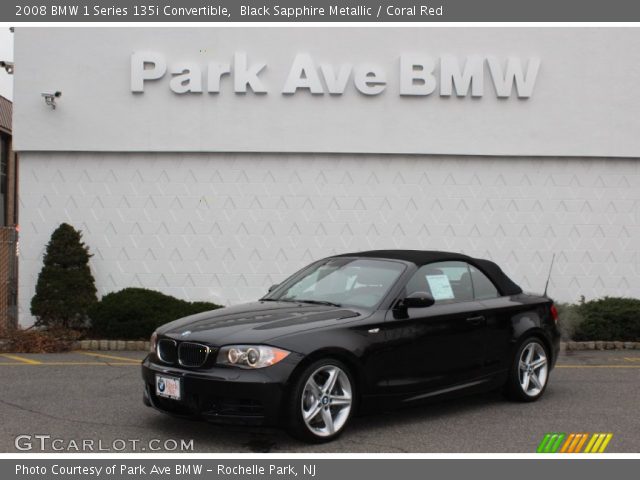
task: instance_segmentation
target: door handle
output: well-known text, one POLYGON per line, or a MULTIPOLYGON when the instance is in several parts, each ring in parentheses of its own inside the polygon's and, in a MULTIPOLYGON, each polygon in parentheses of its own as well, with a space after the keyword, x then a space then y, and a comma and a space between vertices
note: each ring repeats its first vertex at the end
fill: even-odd
POLYGON ((483 316, 476 316, 474 317, 470 317, 466 319, 466 322, 472 325, 476 325, 475 326, 483 324, 485 321, 485 317, 483 316))

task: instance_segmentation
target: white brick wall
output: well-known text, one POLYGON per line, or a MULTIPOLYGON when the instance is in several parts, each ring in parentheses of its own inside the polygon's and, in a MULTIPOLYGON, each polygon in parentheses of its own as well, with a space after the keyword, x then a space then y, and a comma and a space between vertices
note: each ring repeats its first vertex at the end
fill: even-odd
POLYGON ((192 300, 213 300, 226 305, 251 300, 263 295, 268 287, 315 259, 336 253, 379 248, 449 249, 496 260, 525 290, 542 291, 552 251, 558 253, 549 293, 560 301, 576 301, 581 294, 591 298, 605 295, 640 296, 640 161, 634 159, 500 158, 478 157, 218 154, 24 153, 20 157, 20 294, 21 324, 31 324, 29 308, 46 243, 56 225, 65 221, 81 229, 93 255, 91 265, 100 295, 129 286, 142 286, 192 300))

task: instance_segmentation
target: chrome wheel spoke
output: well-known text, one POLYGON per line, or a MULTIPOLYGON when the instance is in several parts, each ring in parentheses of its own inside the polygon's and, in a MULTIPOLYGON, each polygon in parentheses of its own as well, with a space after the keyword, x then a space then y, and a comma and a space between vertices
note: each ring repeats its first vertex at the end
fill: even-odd
POLYGON ((530 344, 526 349, 527 353, 525 362, 530 365, 533 357, 534 349, 534 344, 530 344))
POLYGON ((530 378, 531 384, 532 382, 535 387, 535 388, 540 389, 542 388, 542 386, 538 378, 535 373, 534 373, 530 375, 530 378))
POLYGON ((313 377, 312 376, 307 384, 307 386, 312 392, 313 394, 316 398, 320 398, 322 394, 322 390, 321 386, 317 384, 317 383, 313 377))
POLYGON ((336 395, 328 397, 330 398, 330 404, 334 406, 351 405, 352 401, 350 397, 344 396, 334 396, 336 395))
POLYGON ((338 378, 339 373, 337 368, 334 368, 328 371, 329 375, 322 389, 325 394, 330 394, 334 388, 336 384, 336 382, 338 378))
POLYGON ((539 358, 538 360, 534 361, 531 365, 533 369, 537 369, 547 364, 547 362, 546 358, 539 358))
POLYGON ((322 405, 319 403, 314 404, 311 409, 307 411, 303 411, 303 415, 306 422, 313 420, 318 414, 319 414, 322 409, 322 405))
POLYGON ((329 435, 335 433, 334 419, 333 418, 330 409, 326 407, 322 409, 322 418, 326 429, 329 435))
POLYGON ((522 387, 525 392, 527 392, 529 388, 530 381, 530 377, 529 373, 524 373, 522 381, 522 387))

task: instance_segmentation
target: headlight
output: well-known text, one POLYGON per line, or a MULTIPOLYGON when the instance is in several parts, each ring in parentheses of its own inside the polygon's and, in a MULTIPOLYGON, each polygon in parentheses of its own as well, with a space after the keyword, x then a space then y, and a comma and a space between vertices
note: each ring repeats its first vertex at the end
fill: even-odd
POLYGON ((220 350, 217 357, 217 363, 223 365, 236 366, 242 368, 264 368, 276 364, 288 356, 290 352, 278 348, 259 345, 232 345, 223 347, 220 350))
POLYGON ((157 341, 157 332, 154 331, 151 336, 150 341, 150 352, 153 353, 156 351, 157 341))

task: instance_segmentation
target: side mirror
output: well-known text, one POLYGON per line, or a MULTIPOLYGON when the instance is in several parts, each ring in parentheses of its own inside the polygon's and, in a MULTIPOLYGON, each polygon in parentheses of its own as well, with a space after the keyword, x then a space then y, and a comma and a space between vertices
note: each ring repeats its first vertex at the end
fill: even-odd
POLYGON ((435 302, 434 298, 427 292, 414 292, 402 300, 402 305, 407 308, 425 308, 433 305, 435 302))
POLYGON ((273 285, 269 287, 268 292, 269 293, 270 293, 274 290, 280 285, 278 284, 273 284, 273 285))

